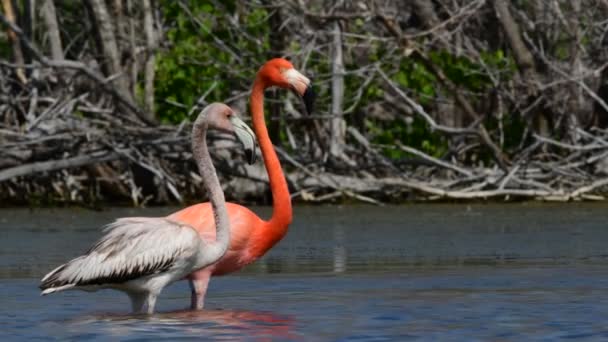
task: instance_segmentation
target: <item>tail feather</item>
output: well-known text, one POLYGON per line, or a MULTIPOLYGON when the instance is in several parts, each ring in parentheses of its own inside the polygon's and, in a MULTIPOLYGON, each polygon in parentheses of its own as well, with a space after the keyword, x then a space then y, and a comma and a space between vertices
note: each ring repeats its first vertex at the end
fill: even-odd
POLYGON ((41 282, 43 283, 47 281, 50 277, 56 274, 62 270, 68 265, 66 264, 62 264, 48 273, 42 278, 41 282))
POLYGON ((69 284, 64 280, 60 280, 60 276, 62 271, 69 265, 66 263, 56 268, 43 277, 39 286, 42 291, 41 295, 44 295, 55 292, 75 286, 74 284, 69 284))
POLYGON ((56 292, 67 290, 76 286, 75 284, 69 284, 65 285, 56 287, 52 287, 44 289, 41 293, 41 296, 43 296, 56 292))

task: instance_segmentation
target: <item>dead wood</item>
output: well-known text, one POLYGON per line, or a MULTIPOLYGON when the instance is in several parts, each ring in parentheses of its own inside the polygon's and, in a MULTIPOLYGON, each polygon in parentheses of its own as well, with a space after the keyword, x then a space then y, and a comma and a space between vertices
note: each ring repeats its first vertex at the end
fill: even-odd
MULTIPOLYGON (((220 100, 235 106, 245 116, 250 80, 243 81, 242 68, 271 56, 259 56, 212 32, 208 15, 222 16, 230 37, 246 39, 258 46, 266 42, 240 27, 249 9, 265 9, 271 38, 271 55, 288 55, 303 72, 312 74, 320 96, 316 114, 304 116, 295 97, 268 93, 269 127, 295 200, 312 202, 359 201, 378 204, 406 199, 427 200, 482 199, 601 200, 608 191, 608 80, 605 26, 606 0, 565 3, 535 0, 525 4, 495 0, 458 1, 314 1, 239 1, 234 13, 200 13, 193 2, 180 1, 176 4, 198 30, 209 35, 208 43, 226 54, 224 65, 233 91, 224 99, 215 98, 223 83, 213 79, 199 95, 198 106, 220 100), (435 146, 382 135, 396 125, 404 131, 423 130, 435 146), (421 72, 432 91, 419 89, 409 80, 400 79, 408 65, 421 72), (468 70, 455 76, 441 55, 453 58, 468 70), (510 132, 509 121, 521 121, 525 127, 519 137, 510 132), (475 74, 483 85, 476 88, 458 79, 475 74)), ((157 52, 168 48, 165 35, 171 23, 164 22, 157 2, 87 0, 91 16, 89 40, 71 37, 63 29, 60 3, 41 0, 40 11, 47 31, 43 40, 18 27, 11 1, 4 1, 0 19, 11 49, 11 60, 0 60, 0 201, 36 201, 94 203, 100 201, 128 201, 136 205, 204 200, 195 166, 191 161, 188 119, 176 126, 158 126, 154 109, 167 102, 192 116, 195 110, 175 100, 155 98, 157 52), (74 41, 80 42, 82 51, 74 51, 74 41)), ((268 203, 268 181, 263 165, 245 166, 232 139, 219 135, 212 139, 213 154, 228 199, 268 203)))

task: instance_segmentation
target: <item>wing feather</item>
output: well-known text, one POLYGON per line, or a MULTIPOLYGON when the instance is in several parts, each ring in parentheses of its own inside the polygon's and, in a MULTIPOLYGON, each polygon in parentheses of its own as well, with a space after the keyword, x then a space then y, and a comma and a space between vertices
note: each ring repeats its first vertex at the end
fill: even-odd
POLYGON ((195 257, 201 246, 201 242, 197 232, 190 226, 163 218, 141 218, 136 217, 119 219, 104 228, 105 235, 99 240, 84 254, 57 268, 45 276, 42 280, 40 288, 48 293, 61 287, 118 284, 142 277, 165 272, 180 263, 195 257))

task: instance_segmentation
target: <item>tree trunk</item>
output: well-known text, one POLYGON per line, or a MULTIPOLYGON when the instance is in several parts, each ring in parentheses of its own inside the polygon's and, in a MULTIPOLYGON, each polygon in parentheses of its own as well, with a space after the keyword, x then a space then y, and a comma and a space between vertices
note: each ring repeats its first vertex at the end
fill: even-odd
MULTIPOLYGON (((593 117, 592 124, 602 128, 608 128, 608 112, 598 101, 594 101, 593 108, 594 113, 593 117)), ((601 73, 597 92, 598 96, 603 100, 608 102, 608 68, 604 68, 601 73)), ((605 32, 601 43, 599 60, 608 60, 608 33, 605 32)), ((606 17, 608 14, 608 0, 602 0, 602 12, 606 17)))
MULTIPOLYGON (((105 60, 104 66, 107 76, 115 76, 122 73, 117 42, 115 36, 115 28, 105 3, 103 0, 89 0, 97 26, 97 29, 100 41, 100 45, 102 49, 105 60)), ((125 76, 121 75, 116 78, 114 83, 119 87, 121 91, 128 93, 128 88, 125 81, 125 76)))
MULTIPOLYGON (((128 101, 134 104, 133 95, 129 90, 128 81, 128 77, 125 72, 121 67, 119 50, 115 35, 115 28, 104 0, 88 0, 96 22, 97 33, 99 38, 105 61, 104 66, 106 74, 113 79, 113 83, 121 94, 123 94, 128 101)), ((121 106, 121 110, 126 111, 131 114, 131 111, 121 106)))
MULTIPOLYGON (((509 2, 501 0, 493 0, 494 7, 495 11, 507 38, 520 73, 525 83, 527 84, 528 102, 531 103, 535 102, 538 97, 538 92, 537 85, 539 81, 533 56, 523 41, 520 28, 512 16, 509 7, 509 2)), ((551 124, 550 116, 541 105, 538 109, 532 113, 532 120, 535 130, 542 136, 550 136, 551 132, 551 124)))
MULTIPOLYGON (((16 34, 9 28, 7 30, 7 34, 12 47, 13 53, 13 60, 15 64, 21 65, 25 64, 25 61, 20 41, 16 34)), ((16 25, 16 14, 11 0, 2 0, 3 9, 7 20, 12 23, 16 25)), ((22 84, 26 84, 27 80, 24 69, 19 66, 16 70, 16 75, 19 80, 22 84)))
POLYGON ((498 18, 503 28, 513 52, 517 64, 522 74, 526 79, 531 80, 534 76, 534 60, 532 55, 522 40, 519 27, 512 16, 508 7, 510 3, 502 0, 494 0, 494 7, 498 18))
MULTIPOLYGON (((125 69, 128 71, 130 77, 129 82, 132 94, 137 94, 137 90, 139 70, 139 63, 137 51, 137 40, 136 35, 139 31, 137 25, 141 18, 136 18, 133 0, 127 0, 126 4, 128 20, 128 25, 127 32, 124 34, 128 35, 128 43, 126 49, 128 50, 131 57, 131 61, 125 69)), ((147 111, 149 109, 143 108, 147 111)))
POLYGON ((156 32, 154 26, 154 17, 150 0, 143 0, 144 27, 146 40, 146 60, 144 74, 145 79, 144 92, 144 104, 146 112, 153 118, 154 116, 154 90, 155 68, 155 56, 157 45, 157 41, 156 32))
MULTIPOLYGON (((566 125, 567 131, 570 136, 572 142, 579 142, 579 135, 576 129, 580 126, 580 123, 588 121, 592 108, 585 96, 583 88, 576 82, 570 84, 570 90, 568 114, 566 125)), ((567 17, 568 19, 564 18, 569 27, 571 36, 570 43, 570 63, 571 75, 576 79, 582 79, 584 83, 584 76, 585 70, 583 62, 581 59, 581 52, 579 46, 579 41, 583 34, 581 31, 578 14, 581 10, 581 0, 573 0, 569 3, 574 14, 567 17)), ((554 5, 558 11, 561 11, 559 7, 560 3, 554 2, 554 5)))
POLYGON ((344 143, 346 125, 342 116, 343 112, 344 84, 344 71, 342 47, 342 36, 340 23, 336 20, 332 31, 333 37, 333 41, 331 46, 332 74, 332 79, 331 84, 332 94, 331 113, 333 117, 330 122, 331 141, 330 142, 330 153, 334 156, 341 156, 344 143))
POLYGON ((42 15, 46 26, 49 38, 51 53, 51 55, 54 60, 63 60, 64 58, 63 48, 58 24, 57 19, 55 6, 52 0, 44 0, 43 4, 41 8, 42 15))
MULTIPOLYGON (((35 0, 25 0, 18 3, 14 0, 13 1, 13 7, 16 13, 16 17, 18 26, 23 30, 24 36, 31 41, 35 26, 35 21, 36 17, 33 9, 35 8, 35 0), (19 13, 19 5, 21 5, 22 9, 21 13, 19 13)), ((25 63, 31 63, 32 57, 28 49, 22 49, 23 54, 25 63)))

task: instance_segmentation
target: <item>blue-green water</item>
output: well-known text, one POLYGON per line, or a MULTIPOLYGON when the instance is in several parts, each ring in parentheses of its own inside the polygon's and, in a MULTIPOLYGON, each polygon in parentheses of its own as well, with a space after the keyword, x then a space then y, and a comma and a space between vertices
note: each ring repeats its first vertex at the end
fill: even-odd
MULTIPOLYGON (((207 310, 200 312, 188 311, 189 289, 184 281, 165 289, 158 303, 158 314, 151 316, 129 316, 129 302, 124 294, 110 290, 90 293, 72 291, 40 298, 37 287, 40 277, 52 268, 85 250, 100 234, 99 227, 116 217, 135 215, 157 216, 171 212, 175 208, 158 208, 139 210, 115 209, 99 212, 69 209, 43 210, 0 210, 0 340, 147 340, 151 339, 351 341, 453 340, 458 341, 484 340, 507 341, 577 339, 594 341, 608 340, 608 206, 583 204, 537 205, 415 205, 396 207, 347 206, 343 207, 296 207, 294 222, 286 238, 261 260, 241 272, 212 280, 207 298, 207 310)), ((267 208, 255 210, 267 215, 267 208)))

